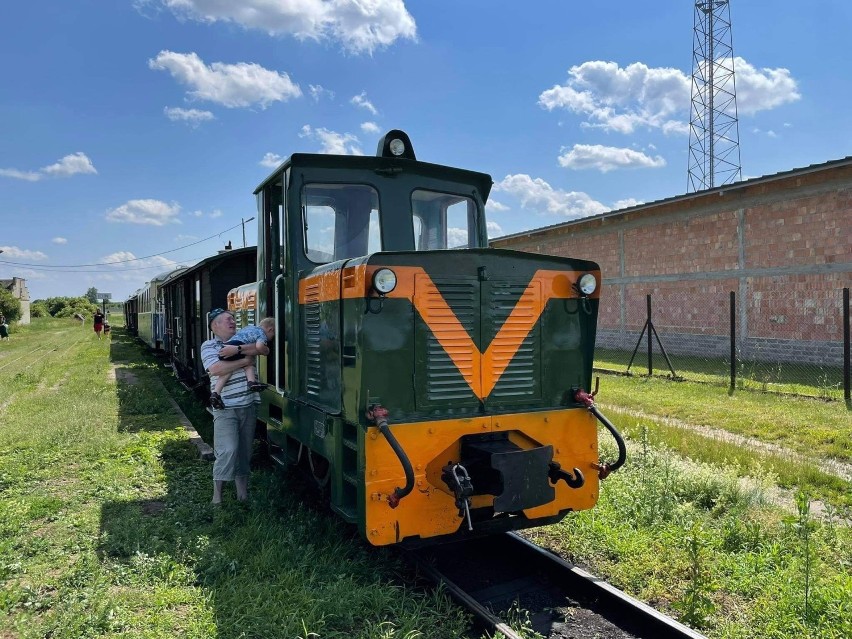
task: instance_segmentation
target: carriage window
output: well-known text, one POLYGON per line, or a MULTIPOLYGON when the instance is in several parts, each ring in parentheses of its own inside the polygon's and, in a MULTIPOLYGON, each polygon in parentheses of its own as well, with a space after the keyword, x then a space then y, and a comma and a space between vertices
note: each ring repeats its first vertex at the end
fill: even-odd
POLYGON ((382 250, 378 202, 378 193, 371 186, 344 184, 311 184, 304 188, 302 197, 305 244, 308 259, 318 263, 323 263, 365 255, 382 250))
POLYGON ((476 245, 476 205, 471 198, 451 194, 422 190, 415 190, 412 195, 412 219, 416 250, 430 250, 456 248, 467 248, 476 245))

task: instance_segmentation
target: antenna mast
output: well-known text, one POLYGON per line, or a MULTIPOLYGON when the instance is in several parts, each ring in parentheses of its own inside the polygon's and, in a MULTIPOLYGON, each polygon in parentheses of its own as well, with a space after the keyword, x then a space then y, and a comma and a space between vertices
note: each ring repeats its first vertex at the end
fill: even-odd
POLYGON ((693 62, 688 179, 687 192, 694 192, 742 180, 738 133, 738 122, 729 0, 695 1, 693 45, 693 62))

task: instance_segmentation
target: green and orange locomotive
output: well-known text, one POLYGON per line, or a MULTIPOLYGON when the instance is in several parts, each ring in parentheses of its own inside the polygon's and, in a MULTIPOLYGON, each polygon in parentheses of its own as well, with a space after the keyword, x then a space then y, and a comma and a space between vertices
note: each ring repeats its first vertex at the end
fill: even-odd
POLYGON ((231 290, 227 303, 241 325, 271 314, 278 326, 270 355, 259 360, 261 378, 268 384, 259 413, 272 457, 282 464, 303 463, 320 483, 328 486, 332 508, 376 545, 504 531, 556 522, 569 511, 593 508, 598 498, 599 480, 624 462, 624 441, 594 405, 590 390, 601 275, 598 265, 588 261, 488 248, 484 207, 493 182, 486 174, 418 161, 406 133, 394 129, 381 138, 376 157, 293 154, 258 187, 258 281, 231 290), (612 464, 600 463, 598 449, 598 419, 616 437, 620 457, 612 464))

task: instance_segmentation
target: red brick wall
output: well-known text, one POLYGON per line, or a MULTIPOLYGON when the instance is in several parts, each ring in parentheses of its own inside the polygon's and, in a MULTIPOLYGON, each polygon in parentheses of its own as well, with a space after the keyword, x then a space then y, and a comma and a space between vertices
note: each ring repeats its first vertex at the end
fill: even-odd
POLYGON ((658 275, 736 269, 738 252, 737 241, 737 220, 734 212, 725 211, 685 220, 669 220, 661 219, 658 223, 624 231, 625 276, 658 275))
POLYGON ((773 266, 848 263, 852 258, 852 235, 850 229, 852 222, 852 189, 848 188, 817 195, 787 200, 760 207, 751 207, 745 210, 745 247, 747 268, 773 266))
POLYGON ((646 319, 646 294, 652 294, 654 325, 694 335, 727 335, 730 326, 729 291, 735 291, 741 306, 736 317, 745 338, 842 343, 842 288, 852 286, 852 158, 697 194, 688 195, 493 241, 492 246, 590 259, 600 264, 604 276, 600 312, 600 328, 640 331, 646 319))

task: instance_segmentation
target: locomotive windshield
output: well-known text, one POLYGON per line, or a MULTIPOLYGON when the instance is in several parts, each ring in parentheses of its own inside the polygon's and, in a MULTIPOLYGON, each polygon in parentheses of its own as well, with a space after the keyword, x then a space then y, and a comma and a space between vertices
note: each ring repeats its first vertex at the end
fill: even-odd
POLYGON ((303 205, 305 245, 308 258, 317 263, 323 263, 360 256, 382 250, 379 216, 378 194, 374 188, 366 185, 344 184, 312 184, 305 187, 303 194, 303 205))
POLYGON ((412 217, 416 250, 436 250, 452 248, 471 248, 471 238, 475 238, 476 206, 472 199, 467 197, 418 189, 412 193, 412 217))
MULTIPOLYGON (((392 213, 380 210, 378 192, 372 186, 355 184, 310 184, 305 186, 302 193, 305 246, 307 257, 316 264, 357 257, 385 250, 403 250, 410 247, 382 244, 382 229, 383 217, 392 213)), ((414 248, 419 251, 477 247, 477 205, 470 197, 416 188, 411 194, 410 211, 414 248)))

